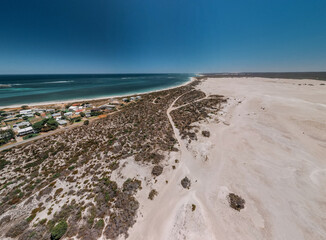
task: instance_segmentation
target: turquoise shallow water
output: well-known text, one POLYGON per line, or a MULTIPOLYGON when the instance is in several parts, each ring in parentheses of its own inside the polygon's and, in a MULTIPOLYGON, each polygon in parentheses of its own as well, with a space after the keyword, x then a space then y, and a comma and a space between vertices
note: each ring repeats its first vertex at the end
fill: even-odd
POLYGON ((84 75, 0 75, 0 107, 6 106, 54 101, 60 101, 78 99, 85 99, 121 95, 146 92, 180 85, 188 81, 190 77, 195 76, 192 74, 102 74, 98 75, 90 74, 84 75))

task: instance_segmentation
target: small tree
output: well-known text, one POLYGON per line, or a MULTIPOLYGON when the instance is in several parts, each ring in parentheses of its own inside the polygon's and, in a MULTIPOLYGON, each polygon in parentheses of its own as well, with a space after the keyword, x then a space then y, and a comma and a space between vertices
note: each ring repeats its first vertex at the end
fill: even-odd
POLYGON ((89 120, 85 120, 84 123, 84 125, 89 125, 89 120))
POLYGON ((26 109, 29 107, 27 105, 24 105, 20 107, 25 110, 26 109))
POLYGON ((80 112, 80 116, 83 117, 87 116, 86 115, 84 112, 80 112))

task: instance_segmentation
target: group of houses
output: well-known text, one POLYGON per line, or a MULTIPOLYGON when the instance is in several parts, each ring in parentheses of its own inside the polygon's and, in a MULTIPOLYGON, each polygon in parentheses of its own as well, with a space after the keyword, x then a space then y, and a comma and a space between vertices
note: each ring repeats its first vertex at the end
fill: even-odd
POLYGON ((29 108, 26 106, 16 110, 6 111, 0 111, 0 131, 4 132, 7 131, 13 131, 16 137, 22 137, 33 134, 38 133, 43 125, 51 122, 53 125, 53 121, 57 126, 64 126, 68 124, 72 124, 76 121, 80 121, 85 118, 89 118, 95 116, 103 116, 108 113, 117 109, 118 107, 133 101, 137 101, 141 99, 141 96, 135 96, 137 97, 132 97, 120 99, 111 99, 105 104, 99 106, 95 106, 89 103, 85 103, 81 104, 77 103, 71 105, 67 105, 63 108, 47 108, 43 109, 37 108, 29 108), (38 124, 38 128, 34 127, 38 124))

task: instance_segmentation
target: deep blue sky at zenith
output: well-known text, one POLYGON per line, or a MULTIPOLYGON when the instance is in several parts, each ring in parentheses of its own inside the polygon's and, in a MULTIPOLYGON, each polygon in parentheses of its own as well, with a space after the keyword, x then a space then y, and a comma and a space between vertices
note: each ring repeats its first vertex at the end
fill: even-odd
POLYGON ((57 0, 53 1, 35 0, 2 0, 0 8, 0 74, 23 73, 96 73, 157 72, 230 72, 253 71, 326 71, 326 0, 147 0, 57 0))

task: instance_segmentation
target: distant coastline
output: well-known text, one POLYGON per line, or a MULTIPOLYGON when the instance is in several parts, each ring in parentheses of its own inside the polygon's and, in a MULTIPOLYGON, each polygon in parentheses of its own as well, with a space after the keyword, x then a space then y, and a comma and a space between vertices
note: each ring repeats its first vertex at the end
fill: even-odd
POLYGON ((28 75, 16 76, 18 79, 13 76, 0 76, 0 85, 11 86, 5 89, 0 89, 0 109, 12 108, 19 107, 23 105, 34 106, 60 104, 73 102, 88 101, 128 96, 138 94, 142 94, 169 89, 187 84, 191 81, 195 74, 111 74, 107 75, 42 75, 28 75), (8 78, 13 78, 6 81, 3 79, 8 78), (50 101, 45 99, 50 97, 50 101))
MULTIPOLYGON (((21 107, 22 105, 26 105, 30 107, 43 106, 48 105, 69 104, 67 103, 83 102, 87 101, 92 102, 90 101, 104 100, 112 98, 118 98, 136 95, 142 95, 160 91, 172 89, 187 85, 194 81, 196 77, 189 77, 188 80, 180 84, 174 86, 161 88, 162 89, 158 89, 141 92, 132 92, 124 94, 113 95, 97 97, 87 98, 80 98, 64 100, 57 100, 42 102, 32 102, 28 103, 16 104, 5 106, 0 106, 0 110, 14 108, 21 107)), ((199 76, 201 75, 196 75, 199 76)))

